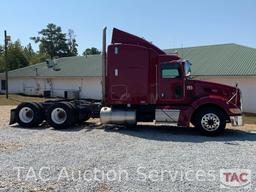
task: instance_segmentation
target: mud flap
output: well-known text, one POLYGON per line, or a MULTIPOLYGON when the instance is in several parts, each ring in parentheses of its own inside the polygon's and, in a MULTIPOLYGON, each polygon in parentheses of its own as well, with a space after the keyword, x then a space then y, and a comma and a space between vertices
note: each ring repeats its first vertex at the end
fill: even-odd
POLYGON ((9 125, 11 125, 17 122, 16 111, 16 109, 11 109, 10 116, 10 120, 9 125))

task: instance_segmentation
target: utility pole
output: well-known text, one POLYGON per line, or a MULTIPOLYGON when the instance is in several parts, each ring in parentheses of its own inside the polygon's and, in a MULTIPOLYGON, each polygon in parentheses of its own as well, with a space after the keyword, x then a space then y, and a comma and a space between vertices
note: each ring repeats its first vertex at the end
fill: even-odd
POLYGON ((4 33, 5 49, 5 83, 6 95, 6 99, 8 99, 8 63, 7 56, 7 52, 8 46, 7 48, 8 42, 9 40, 10 42, 11 38, 10 36, 7 36, 7 33, 5 29, 4 33))

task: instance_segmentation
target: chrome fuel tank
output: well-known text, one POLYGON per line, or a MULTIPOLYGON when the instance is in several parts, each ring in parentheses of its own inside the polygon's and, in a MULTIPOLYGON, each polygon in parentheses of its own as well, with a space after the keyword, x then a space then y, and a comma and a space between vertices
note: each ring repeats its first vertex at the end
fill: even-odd
POLYGON ((100 117, 101 123, 108 124, 136 124, 136 111, 132 110, 112 110, 111 108, 107 107, 102 107, 100 113, 100 117))

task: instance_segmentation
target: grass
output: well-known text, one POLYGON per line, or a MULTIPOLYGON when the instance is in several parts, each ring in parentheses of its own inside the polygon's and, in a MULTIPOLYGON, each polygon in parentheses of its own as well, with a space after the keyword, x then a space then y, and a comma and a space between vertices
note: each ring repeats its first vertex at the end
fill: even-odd
POLYGON ((250 113, 245 113, 243 117, 244 123, 247 124, 254 124, 255 126, 256 122, 256 114, 250 113))
POLYGON ((5 96, 6 95, 0 95, 0 106, 3 105, 17 105, 21 103, 22 102, 43 102, 47 100, 48 100, 50 99, 46 99, 41 97, 35 97, 19 95, 13 94, 9 94, 9 98, 7 100, 5 96))

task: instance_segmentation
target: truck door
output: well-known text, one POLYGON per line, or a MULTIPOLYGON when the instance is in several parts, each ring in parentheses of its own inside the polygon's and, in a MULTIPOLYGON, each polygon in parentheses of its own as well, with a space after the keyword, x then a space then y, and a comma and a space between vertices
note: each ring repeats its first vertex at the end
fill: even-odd
POLYGON ((181 67, 179 63, 175 63, 163 62, 164 63, 160 63, 158 73, 158 100, 161 103, 180 101, 184 99, 184 76, 183 78, 181 67))

